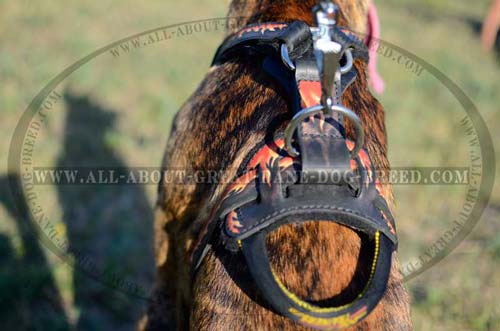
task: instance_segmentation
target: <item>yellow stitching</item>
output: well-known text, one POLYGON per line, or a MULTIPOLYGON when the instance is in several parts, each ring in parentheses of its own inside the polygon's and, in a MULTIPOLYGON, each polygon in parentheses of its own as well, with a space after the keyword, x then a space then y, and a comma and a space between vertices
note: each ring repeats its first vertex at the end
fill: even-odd
POLYGON ((362 318, 366 316, 366 309, 354 317, 349 313, 330 318, 325 318, 313 316, 301 312, 293 308, 290 308, 289 311, 293 314, 300 318, 300 322, 310 326, 321 327, 328 327, 329 330, 333 330, 346 328, 355 324, 361 320, 362 318))
POLYGON ((380 235, 379 231, 376 231, 375 236, 375 252, 371 270, 369 278, 367 284, 362 292, 358 295, 356 299, 350 303, 337 307, 329 307, 325 308, 312 305, 307 302, 302 300, 288 290, 282 283, 271 267, 271 271, 276 282, 280 288, 287 296, 291 300, 296 304, 301 307, 315 313, 326 313, 338 311, 348 307, 352 305, 357 301, 365 294, 368 289, 370 284, 373 279, 375 271, 379 253, 379 243, 380 235))

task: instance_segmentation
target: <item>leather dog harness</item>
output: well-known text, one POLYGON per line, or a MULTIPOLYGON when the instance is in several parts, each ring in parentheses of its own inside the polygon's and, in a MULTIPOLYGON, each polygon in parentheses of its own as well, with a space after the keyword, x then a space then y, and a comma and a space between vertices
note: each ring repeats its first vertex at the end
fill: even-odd
POLYGON ((368 153, 362 148, 363 132, 359 119, 353 112, 341 106, 341 95, 357 76, 356 70, 352 64, 353 58, 368 62, 368 53, 365 45, 352 33, 335 25, 332 17, 327 15, 330 8, 320 7, 315 12, 320 28, 328 27, 327 32, 320 32, 302 22, 252 24, 227 38, 216 53, 213 63, 218 65, 244 57, 258 57, 262 59, 263 69, 284 88, 289 106, 294 116, 286 131, 276 133, 274 142, 257 145, 242 163, 235 179, 225 190, 193 255, 193 276, 211 246, 215 231, 220 231, 219 236, 228 251, 242 251, 250 272, 262 295, 277 312, 307 326, 324 330, 339 330, 353 325, 367 316, 376 306, 385 292, 390 272, 392 252, 397 248, 395 224, 368 153), (286 288, 271 267, 266 250, 266 235, 284 225, 306 221, 329 221, 341 224, 367 235, 373 248, 373 258, 367 283, 354 301, 339 307, 323 307, 299 298, 286 288), (344 116, 358 129, 356 142, 346 139, 344 116))

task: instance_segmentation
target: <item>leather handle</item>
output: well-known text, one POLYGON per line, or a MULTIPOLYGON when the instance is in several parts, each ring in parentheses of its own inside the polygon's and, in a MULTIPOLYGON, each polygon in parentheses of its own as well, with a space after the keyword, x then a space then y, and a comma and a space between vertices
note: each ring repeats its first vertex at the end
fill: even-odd
POLYGON ((277 312, 300 323, 319 330, 340 330, 352 326, 367 316, 376 306, 384 294, 391 269, 391 257, 393 245, 389 239, 377 232, 376 239, 376 246, 371 276, 364 290, 359 294, 357 299, 352 302, 339 307, 320 307, 303 300, 292 293, 283 285, 272 269, 268 258, 265 240, 267 232, 262 231, 242 241, 241 247, 250 271, 263 296, 277 312))

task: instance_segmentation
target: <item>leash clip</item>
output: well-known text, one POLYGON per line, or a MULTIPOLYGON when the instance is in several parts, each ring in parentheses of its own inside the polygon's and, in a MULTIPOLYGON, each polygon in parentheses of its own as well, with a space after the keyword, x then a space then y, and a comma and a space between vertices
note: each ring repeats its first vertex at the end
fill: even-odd
MULTIPOLYGON (((346 49, 342 52, 342 45, 334 40, 333 31, 336 24, 338 13, 338 7, 331 1, 322 0, 316 5, 313 10, 318 27, 311 29, 313 40, 314 51, 320 78, 322 94, 321 99, 321 104, 316 106, 304 109, 297 113, 292 119, 285 131, 285 147, 288 153, 295 158, 300 153, 294 149, 292 145, 293 134, 302 121, 311 116, 321 113, 331 116, 335 113, 341 114, 349 118, 353 125, 356 131, 356 139, 354 148, 350 151, 350 155, 354 160, 364 143, 364 131, 360 119, 353 111, 342 106, 341 79, 342 75, 350 71, 353 64, 353 57, 350 49, 346 49), (345 64, 341 67, 340 61, 345 56, 345 64)), ((283 54, 283 47, 282 50, 282 59, 284 59, 283 54)))
POLYGON ((342 45, 334 40, 333 31, 336 25, 338 14, 338 7, 331 1, 321 0, 313 9, 318 29, 313 33, 314 51, 320 78, 322 93, 321 102, 327 115, 332 115, 331 106, 341 104, 341 93, 340 89, 341 75, 349 71, 352 66, 352 55, 350 51, 342 52, 342 45), (341 67, 340 62, 345 52, 346 54, 346 65, 341 67))

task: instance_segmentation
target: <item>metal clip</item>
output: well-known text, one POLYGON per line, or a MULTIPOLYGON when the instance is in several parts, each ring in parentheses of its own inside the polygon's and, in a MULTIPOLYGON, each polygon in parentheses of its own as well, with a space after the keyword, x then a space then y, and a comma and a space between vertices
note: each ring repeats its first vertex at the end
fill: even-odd
POLYGON ((288 69, 294 71, 296 68, 294 64, 290 58, 287 46, 286 44, 282 44, 280 50, 281 57, 282 61, 288 69))
POLYGON ((314 46, 319 73, 322 91, 321 102, 326 112, 335 104, 340 103, 340 92, 337 88, 340 84, 341 74, 340 67, 341 45, 333 41, 322 38, 316 40, 314 46))
POLYGON ((335 104, 340 103, 340 93, 335 87, 340 84, 341 75, 340 66, 340 62, 342 49, 342 45, 334 41, 332 37, 332 32, 337 20, 338 10, 333 1, 320 1, 313 10, 319 30, 314 39, 314 50, 320 77, 322 92, 321 101, 325 111, 329 114, 329 109, 335 104))
POLYGON ((341 105, 341 75, 351 70, 353 63, 352 53, 348 48, 342 53, 342 45, 333 40, 333 29, 336 23, 337 19, 338 10, 333 1, 322 0, 313 9, 318 27, 311 30, 314 42, 314 51, 318 67, 322 91, 321 104, 313 107, 302 110, 295 115, 289 124, 285 131, 285 148, 291 156, 297 156, 300 154, 292 147, 292 141, 293 135, 298 125, 305 119, 309 117, 322 112, 330 116, 334 113, 339 113, 349 118, 356 131, 356 140, 355 145, 351 152, 351 159, 356 157, 364 142, 364 132, 360 119, 355 113, 341 105), (344 66, 340 66, 340 61, 343 56, 347 59, 344 66))

